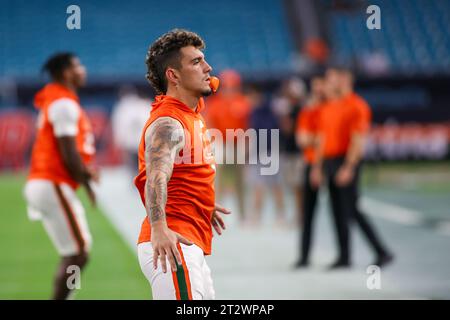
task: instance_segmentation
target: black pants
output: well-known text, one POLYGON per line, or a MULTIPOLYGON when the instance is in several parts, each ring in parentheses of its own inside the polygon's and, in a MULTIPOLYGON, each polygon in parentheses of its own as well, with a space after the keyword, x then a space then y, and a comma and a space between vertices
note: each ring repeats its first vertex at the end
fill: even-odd
POLYGON ((309 178, 311 169, 311 165, 308 164, 305 168, 305 171, 303 185, 303 203, 302 201, 303 209, 303 230, 301 233, 300 240, 301 244, 300 246, 301 250, 300 257, 301 262, 308 263, 309 255, 311 244, 312 233, 313 223, 314 214, 316 206, 318 193, 319 190, 312 187, 311 183, 309 178))
POLYGON ((339 249, 339 261, 346 262, 350 262, 351 259, 349 247, 350 239, 349 231, 350 225, 353 221, 360 227, 365 237, 377 255, 382 255, 387 253, 369 220, 366 214, 362 213, 358 207, 359 187, 360 164, 355 169, 355 174, 353 179, 349 185, 342 187, 336 185, 335 178, 338 170, 344 162, 344 157, 325 159, 324 167, 328 185, 334 221, 336 229, 337 240, 339 249))

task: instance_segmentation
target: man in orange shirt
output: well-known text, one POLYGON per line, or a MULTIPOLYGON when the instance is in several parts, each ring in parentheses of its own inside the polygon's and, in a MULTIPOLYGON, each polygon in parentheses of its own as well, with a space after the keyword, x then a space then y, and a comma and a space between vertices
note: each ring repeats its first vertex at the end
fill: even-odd
POLYGON ((310 173, 315 161, 315 149, 317 146, 317 135, 319 114, 323 104, 325 103, 324 86, 324 78, 316 76, 311 81, 311 95, 308 100, 306 105, 302 108, 297 118, 296 135, 297 144, 303 152, 303 157, 306 164, 303 184, 303 197, 302 206, 303 216, 302 225, 303 229, 300 240, 301 243, 299 247, 301 249, 299 261, 295 265, 296 268, 305 267, 309 265, 309 254, 312 235, 312 231, 313 219, 316 206, 319 187, 311 185, 310 177, 310 173))
POLYGON ((319 120, 319 129, 320 143, 317 149, 317 162, 311 172, 311 180, 314 185, 320 185, 322 178, 322 163, 326 173, 340 252, 338 259, 331 267, 331 269, 351 266, 351 259, 349 249, 349 223, 354 220, 359 226, 374 249, 377 257, 374 263, 380 267, 392 261, 392 256, 381 242, 367 218, 357 207, 358 193, 358 182, 361 162, 364 151, 364 140, 370 125, 371 114, 368 105, 358 96, 353 91, 353 79, 350 71, 337 69, 328 69, 326 76, 326 93, 328 102, 322 109, 319 120))
MULTIPOLYGON (((249 98, 242 93, 242 83, 240 75, 234 70, 229 69, 221 72, 219 76, 221 83, 221 90, 217 94, 212 96, 207 99, 208 107, 204 112, 207 125, 211 128, 218 129, 222 134, 226 138, 226 129, 233 130, 241 129, 245 131, 249 128, 249 119, 251 111, 251 103, 249 98)), ((239 219, 242 223, 247 217, 245 211, 246 206, 245 201, 244 165, 234 163, 228 164, 223 161, 217 168, 217 193, 219 198, 224 195, 228 179, 232 177, 237 200, 239 219)), ((227 153, 232 153, 235 157, 239 153, 247 153, 248 150, 238 150, 236 142, 232 149, 226 147, 224 140, 222 145, 218 145, 219 142, 215 141, 215 148, 222 150, 223 159, 226 159, 227 153)))
POLYGON ((48 72, 53 80, 35 95, 35 106, 39 109, 38 126, 37 136, 32 151, 30 171, 24 192, 28 207, 29 217, 33 220, 41 220, 51 240, 62 258, 55 278, 53 295, 53 299, 66 299, 71 291, 67 284, 68 277, 72 275, 68 266, 78 266, 81 270, 87 262, 89 250, 92 242, 83 207, 76 195, 75 190, 80 185, 85 186, 91 199, 95 205, 95 197, 89 182, 97 179, 97 174, 89 165, 95 153, 94 139, 90 123, 79 102, 77 90, 85 84, 86 72, 84 67, 76 56, 70 53, 59 53, 50 58, 44 66, 44 70, 48 72))
POLYGON ((135 183, 147 212, 147 216, 143 221, 138 243, 138 253, 141 269, 151 285, 154 299, 214 299, 215 295, 210 270, 203 256, 211 254, 212 226, 220 236, 225 224, 219 213, 229 213, 229 211, 215 204, 214 184, 215 170, 214 158, 204 120, 200 113, 204 107, 203 97, 212 94, 211 66, 205 61, 203 52, 204 42, 197 34, 185 30, 175 29, 163 35, 154 42, 149 49, 146 60, 148 69, 147 78, 158 94, 153 104, 149 119, 144 127, 139 148, 139 173, 135 179, 135 183))

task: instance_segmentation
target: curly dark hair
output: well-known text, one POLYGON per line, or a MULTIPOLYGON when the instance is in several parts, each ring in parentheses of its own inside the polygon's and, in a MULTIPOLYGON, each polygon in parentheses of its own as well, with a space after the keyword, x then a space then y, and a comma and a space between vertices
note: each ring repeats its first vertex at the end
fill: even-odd
POLYGON ((48 72, 53 80, 57 80, 61 79, 64 70, 68 68, 72 65, 72 60, 77 57, 74 53, 70 52, 61 52, 53 55, 48 59, 40 71, 44 72, 48 72))
POLYGON ((187 46, 193 46, 199 49, 205 49, 205 44, 202 38, 194 32, 182 29, 175 29, 166 33, 160 37, 149 47, 146 58, 147 71, 146 76, 147 79, 158 94, 165 94, 167 90, 167 80, 165 74, 167 67, 177 68, 177 69, 181 67, 181 62, 180 49, 187 46))

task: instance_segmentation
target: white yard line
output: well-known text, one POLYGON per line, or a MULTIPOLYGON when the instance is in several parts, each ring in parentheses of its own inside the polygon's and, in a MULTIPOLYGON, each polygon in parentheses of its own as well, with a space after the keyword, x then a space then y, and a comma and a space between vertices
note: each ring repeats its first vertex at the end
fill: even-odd
POLYGON ((362 199, 362 206, 367 209, 367 213, 373 216, 381 218, 394 222, 406 225, 415 226, 423 224, 423 216, 420 212, 405 208, 397 205, 391 204, 377 200, 372 198, 364 197, 362 199))

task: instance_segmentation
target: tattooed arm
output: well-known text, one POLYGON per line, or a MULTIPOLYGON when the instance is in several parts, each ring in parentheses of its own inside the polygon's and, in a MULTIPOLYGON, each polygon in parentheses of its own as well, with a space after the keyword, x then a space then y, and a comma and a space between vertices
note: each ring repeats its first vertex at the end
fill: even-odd
POLYGON ((181 265, 181 257, 177 247, 178 241, 191 246, 191 242, 168 228, 166 220, 165 208, 167 200, 167 185, 171 177, 176 156, 180 150, 184 147, 185 139, 182 125, 175 119, 168 117, 161 117, 150 125, 145 134, 145 158, 147 171, 146 172, 147 179, 145 189, 145 201, 147 214, 151 225, 152 231, 153 263, 156 270, 159 258, 164 273, 167 271, 166 258, 168 259, 173 272, 177 270, 175 261, 181 265))

